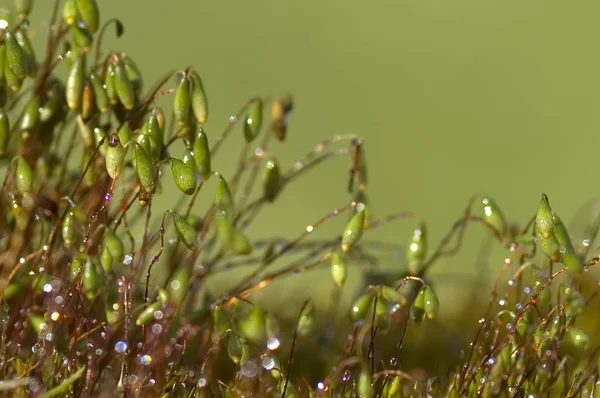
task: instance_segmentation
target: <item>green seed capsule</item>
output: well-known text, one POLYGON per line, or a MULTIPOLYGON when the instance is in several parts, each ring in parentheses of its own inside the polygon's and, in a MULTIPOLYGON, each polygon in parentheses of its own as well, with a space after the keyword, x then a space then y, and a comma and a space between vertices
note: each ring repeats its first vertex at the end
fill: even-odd
POLYGON ((139 143, 134 140, 130 142, 132 142, 134 150, 135 166, 139 181, 140 181, 140 185, 143 191, 148 194, 153 194, 155 189, 154 176, 154 168, 151 161, 149 156, 139 143))
POLYGON ((413 232, 413 236, 406 250, 406 257, 408 265, 409 273, 412 275, 417 275, 419 272, 427 253, 426 227, 423 223, 413 232))
POLYGON ((161 309, 164 304, 158 301, 151 304, 142 311, 136 320, 136 325, 141 326, 146 325, 155 319, 155 313, 161 309))
POLYGON ((93 71, 89 74, 88 80, 92 89, 95 103, 100 112, 105 113, 109 110, 109 102, 107 94, 105 89, 98 75, 93 71))
POLYGON ((315 329, 316 323, 316 309, 314 304, 312 300, 306 304, 303 310, 298 319, 297 328, 298 336, 304 338, 308 337, 312 334, 315 329))
POLYGON ((76 24, 78 17, 77 7, 75 0, 65 0, 62 11, 62 15, 63 19, 68 26, 72 26, 76 24))
POLYGON ((160 147, 152 137, 148 135, 144 134, 138 134, 135 138, 135 140, 144 150, 149 155, 151 160, 154 162, 158 159, 160 151, 160 147))
POLYGON ((234 205, 233 202, 233 198, 230 190, 227 183, 224 178, 220 176, 215 196, 215 204, 218 208, 223 210, 229 214, 227 215, 232 215, 234 205))
POLYGON ((30 313, 27 318, 33 330, 38 334, 46 330, 48 326, 43 316, 38 314, 30 313))
POLYGON ((218 242, 219 242, 224 250, 230 247, 230 243, 233 232, 233 227, 229 216, 226 211, 220 210, 216 213, 217 226, 216 224, 216 234, 218 242))
POLYGON ((484 198, 482 201, 484 216, 485 221, 495 229, 499 234, 503 236, 506 231, 506 222, 502 212, 500 210, 496 203, 492 199, 488 198, 484 198))
POLYGON ((187 147, 184 151, 182 158, 183 163, 189 167, 196 173, 197 169, 196 163, 193 151, 192 152, 191 148, 187 147))
POLYGON ((119 100, 124 107, 128 110, 134 109, 135 101, 135 94, 133 86, 127 75, 122 62, 120 59, 115 62, 114 69, 114 86, 119 100))
POLYGON ((263 342, 266 336, 266 313, 258 307, 247 303, 237 302, 236 303, 234 318, 237 328, 242 336, 251 342, 258 344, 263 342))
POLYGON ((279 193, 281 186, 281 173, 277 162, 274 158, 267 161, 266 167, 263 180, 264 192, 265 199, 270 202, 274 201, 279 193))
POLYGON ((200 127, 195 138, 193 145, 193 152, 198 173, 203 181, 208 181, 212 173, 211 167, 211 163, 210 152, 208 144, 207 136, 203 129, 200 127))
POLYGON ((4 82, 5 77, 6 59, 6 48, 4 44, 5 43, 0 43, 0 83, 4 82))
POLYGON ((574 346, 582 350, 586 350, 590 347, 591 343, 590 339, 587 333, 580 329, 571 327, 568 331, 569 336, 574 346))
POLYGON ((133 86, 135 92, 139 94, 143 87, 143 82, 141 72, 140 70, 133 60, 129 57, 125 56, 123 59, 124 68, 128 78, 131 82, 133 86))
POLYGON ((362 235, 364 227, 365 213, 365 206, 359 203, 356 207, 356 211, 357 210, 348 223, 342 235, 341 248, 343 252, 348 252, 355 243, 359 240, 362 235))
POLYGON ((106 150, 106 155, 105 160, 106 168, 107 172, 112 180, 117 179, 121 172, 124 163, 125 157, 125 149, 121 144, 119 139, 118 134, 113 134, 110 138, 108 142, 108 146, 106 150))
POLYGON ((179 267, 174 274, 168 286, 168 296, 171 298, 172 302, 178 305, 182 302, 187 292, 189 286, 191 275, 187 268, 183 267, 179 267))
POLYGON ((70 275, 71 281, 75 281, 80 275, 83 269, 83 266, 86 260, 85 255, 80 253, 79 253, 72 259, 71 264, 70 275))
POLYGON ((439 301, 437 296, 429 286, 424 286, 424 307, 425 315, 430 319, 434 319, 439 309, 439 301))
POLYGON ((16 174, 16 180, 15 184, 18 192, 22 194, 28 194, 32 192, 34 187, 34 179, 33 172, 31 167, 25 159, 20 156, 17 161, 16 174))
POLYGON ((77 13, 81 19, 84 25, 90 32, 94 33, 99 29, 100 15, 98 5, 96 0, 75 0, 76 7, 77 13))
POLYGON ((536 229, 544 238, 549 239, 553 235, 554 229, 554 224, 552 212, 547 196, 544 194, 542 194, 542 198, 539 205, 538 210, 535 221, 535 225, 536 229))
POLYGON ((158 144, 162 145, 164 137, 163 136, 163 131, 160 126, 158 119, 158 115, 159 113, 158 108, 153 108, 142 128, 142 133, 151 136, 158 144))
POLYGON ((83 89, 85 77, 85 56, 81 55, 74 59, 74 61, 68 75, 66 86, 66 101, 69 109, 76 110, 80 107, 83 94, 83 89))
POLYGON ((106 157, 107 153, 108 145, 109 138, 107 138, 107 135, 104 129, 100 127, 95 127, 93 130, 94 142, 96 147, 100 146, 100 142, 102 142, 102 144, 99 149, 100 154, 105 157, 106 157))
POLYGON ((241 360, 243 353, 243 348, 242 343, 237 335, 231 334, 228 340, 227 352, 229 357, 235 364, 239 364, 241 360))
POLYGON ((229 243, 232 251, 236 254, 241 255, 246 255, 252 253, 252 246, 249 241, 247 237, 240 231, 236 228, 233 228, 231 231, 229 243))
POLYGON ((3 299, 6 300, 10 300, 14 297, 18 295, 23 289, 23 284, 19 283, 10 283, 5 289, 3 293, 3 299))
POLYGON ((192 249, 198 239, 197 233, 193 226, 186 220, 182 217, 178 215, 173 213, 173 218, 174 226, 179 237, 186 246, 190 249, 192 249))
POLYGON ((93 41, 93 36, 91 32, 86 29, 81 27, 77 24, 75 24, 71 26, 72 36, 72 41, 74 45, 75 49, 81 50, 83 52, 87 52, 91 50, 93 41))
POLYGON ((101 252, 100 257, 100 262, 105 273, 108 274, 112 271, 113 263, 113 258, 108 249, 104 246, 101 252))
POLYGON ((10 129, 8 117, 3 108, 0 108, 0 155, 5 154, 9 143, 10 133, 10 129))
POLYGON ((406 305, 407 301, 406 296, 395 289, 385 285, 381 285, 381 295, 384 300, 390 303, 397 304, 402 306, 406 305))
POLYGON ((17 42, 23 51, 27 60, 28 65, 27 67, 29 76, 35 76, 37 68, 37 64, 33 47, 25 31, 20 29, 15 32, 14 35, 17 42))
POLYGON ((416 323, 417 325, 421 323, 426 314, 425 309, 426 300, 425 297, 425 286, 419 290, 419 291, 415 299, 411 308, 411 317, 412 321, 416 323))
POLYGON ((216 305, 213 310, 212 318, 213 320, 213 332, 218 334, 219 336, 223 336, 231 327, 231 322, 229 314, 221 305, 216 305))
POLYGON ((95 259, 88 258, 86 262, 84 263, 82 279, 82 289, 84 293, 88 300, 93 301, 97 297, 104 285, 105 281, 105 274, 101 264, 95 259))
POLYGON ((341 256, 337 250, 332 253, 331 260, 331 272, 333 279, 337 286, 341 288, 344 284, 346 280, 347 276, 347 270, 346 265, 341 256))
POLYGON ((361 296, 352 304, 350 314, 352 321, 356 321, 364 318, 370 308, 373 296, 368 293, 361 296))
POLYGON ((118 262, 122 262, 124 258, 124 248, 123 244, 121 240, 115 233, 115 232, 108 228, 104 229, 104 239, 103 244, 109 252, 114 260, 118 262))
POLYGON ((248 111, 245 122, 244 127, 244 134, 245 138, 248 143, 252 142, 258 135, 260 131, 262 124, 263 103, 261 99, 258 99, 253 102, 248 111))
POLYGON ((175 158, 171 158, 171 169, 174 181, 178 188, 184 193, 188 195, 192 195, 195 192, 197 184, 196 183, 195 173, 194 169, 187 164, 180 160, 175 158))
POLYGON ((206 95, 201 78, 197 72, 194 70, 190 72, 189 77, 191 84, 191 107, 194 114, 199 124, 204 125, 208 118, 208 104, 206 95))
POLYGON ((19 92, 22 86, 24 78, 17 76, 13 71, 8 65, 8 62, 5 63, 4 71, 4 75, 7 85, 14 93, 19 92))
POLYGON ((182 126, 186 124, 190 116, 191 105, 191 101, 190 82, 184 74, 179 82, 174 94, 174 100, 173 109, 176 121, 178 121, 179 125, 182 126))
POLYGON ((114 105, 118 104, 119 100, 116 87, 115 74, 116 76, 115 68, 115 64, 112 62, 108 62, 106 71, 105 80, 105 86, 106 91, 110 104, 114 105))
POLYGON ((30 100, 26 104, 24 109, 19 124, 19 131, 25 133, 29 133, 33 130, 39 125, 40 119, 40 101, 39 96, 33 95, 30 100))
POLYGON ((87 79, 84 84, 82 92, 81 105, 81 115, 84 120, 88 120, 92 115, 95 109, 95 104, 93 90, 90 82, 87 79))
POLYGON ((117 133, 119 140, 120 141, 122 145, 126 145, 130 140, 133 135, 133 134, 130 127, 128 122, 124 122, 122 126, 119 129, 117 133))
POLYGON ((372 383, 371 376, 367 370, 363 370, 359 377, 358 382, 357 391, 358 389, 358 398, 370 398, 374 397, 375 393, 372 383))
MULTIPOLYGON (((98 180, 97 181, 98 176, 96 172, 96 169, 92 163, 87 170, 83 178, 83 182, 86 187, 92 187, 96 185, 98 180)), ((93 154, 92 151, 84 149, 82 155, 81 163, 81 167, 82 175, 91 159, 93 154)))
POLYGON ((71 247, 74 240, 79 238, 84 227, 83 223, 86 221, 87 217, 86 215, 80 207, 76 205, 71 206, 64 219, 62 229, 62 236, 66 247, 71 247))
POLYGON ((21 47, 16 39, 15 34, 10 31, 5 30, 4 41, 6 48, 6 59, 5 74, 7 74, 6 65, 19 79, 24 79, 29 73, 29 63, 27 55, 21 47))
POLYGON ((23 20, 27 19, 33 7, 33 0, 15 0, 15 10, 16 10, 18 14, 20 19, 23 20))
POLYGON ((557 241, 553 236, 547 239, 542 236, 541 234, 536 231, 536 237, 539 243, 540 248, 545 255, 550 259, 555 262, 560 260, 560 253, 557 241))

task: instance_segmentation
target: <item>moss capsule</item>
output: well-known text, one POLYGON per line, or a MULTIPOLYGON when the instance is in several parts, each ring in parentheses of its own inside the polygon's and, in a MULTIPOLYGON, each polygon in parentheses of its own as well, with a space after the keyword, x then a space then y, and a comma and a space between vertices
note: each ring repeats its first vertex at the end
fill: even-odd
POLYGON ((173 214, 173 220, 174 226, 179 237, 184 244, 190 249, 192 249, 196 242, 198 238, 197 232, 191 224, 184 218, 176 214, 173 214))
POLYGON ((113 258, 109 250, 104 246, 101 251, 100 257, 99 259, 102 267, 105 273, 108 274, 112 271, 113 263, 113 258))
POLYGON ((117 133, 119 140, 120 141, 122 145, 126 145, 130 140, 133 135, 133 134, 130 127, 128 122, 127 121, 122 124, 117 133))
POLYGON ((106 276, 103 268, 99 261, 94 258, 88 258, 84 264, 82 278, 82 290, 89 301, 93 300, 97 297, 104 285, 106 276))
POLYGON ((133 109, 136 100, 133 86, 127 75, 125 70, 121 59, 118 59, 114 64, 114 87, 119 100, 125 109, 129 110, 133 109))
POLYGON ((84 120, 88 120, 93 114, 96 108, 94 96, 92 87, 90 81, 86 79, 83 86, 81 101, 81 116, 84 120))
POLYGON ((374 388, 372 384, 372 379, 370 374, 365 368, 359 376, 358 381, 357 389, 359 398, 372 398, 375 396, 375 392, 374 388))
POLYGON ((311 335, 315 329, 316 325, 316 309, 313 301, 310 299, 304 307, 298 319, 297 328, 298 336, 305 338, 311 335))
POLYGON ((245 138, 248 143, 252 142, 258 135, 260 131, 262 124, 263 103, 261 99, 256 99, 250 106, 245 120, 244 127, 244 134, 245 138))
POLYGON ((245 234, 236 228, 232 228, 230 236, 229 245, 231 249, 235 254, 242 255, 246 255, 252 253, 252 246, 245 234))
POLYGON ((190 82, 185 74, 184 74, 179 81, 176 89, 174 95, 173 111, 175 116, 175 120, 182 126, 186 124, 190 116, 191 105, 191 101, 190 82))
POLYGON ((207 136, 201 126, 196 135, 193 145, 193 152, 198 173, 203 181, 208 181, 212 173, 211 164, 211 159, 207 136))
POLYGON ((160 301, 156 301, 146 307, 138 316, 136 320, 136 325, 141 326, 146 325, 155 319, 155 313, 161 309, 163 305, 160 301))
POLYGON ((176 158, 171 158, 171 169, 173 178, 175 183, 180 190, 187 195, 191 195, 195 192, 197 184, 196 185, 195 170, 191 166, 176 158))
POLYGON ((281 174, 279 166, 277 160, 274 158, 267 161, 263 179, 264 195, 265 199, 270 202, 274 201, 278 195, 281 187, 281 174))
POLYGON ((16 10, 18 14, 20 19, 23 20, 27 19, 33 7, 33 0, 15 0, 15 10, 16 10))
POLYGON ((16 40, 25 55, 26 60, 27 64, 28 75, 34 77, 37 70, 37 64, 33 47, 25 31, 19 28, 14 34, 16 40))
POLYGON ((114 62, 108 62, 106 69, 105 82, 105 87, 107 96, 109 100, 110 104, 115 105, 119 103, 119 97, 117 93, 116 84, 116 70, 114 62))
POLYGON ((364 318, 370 308, 373 297, 370 293, 366 293, 357 298, 354 302, 351 307, 350 313, 350 317, 352 321, 356 321, 364 318))
POLYGON ((98 5, 96 0, 75 0, 77 14, 85 26, 90 32, 94 33, 98 30, 100 21, 100 13, 98 5))
POLYGON ((173 303, 180 304, 183 300, 188 289, 190 281, 191 275, 186 267, 181 267, 175 271, 172 278, 169 283, 168 288, 168 295, 173 303))
POLYGON ((544 194, 542 194, 542 198, 539 205, 535 220, 535 225, 536 229, 544 238, 548 239, 553 235, 554 229, 554 224, 552 212, 547 196, 544 194))
POLYGON ((419 272, 427 253, 427 233, 425 224, 422 224, 414 230, 413 235, 406 249, 406 254, 405 254, 408 265, 409 273, 416 276, 419 272))
POLYGON ((227 352, 228 356, 235 364, 239 364, 241 360, 243 353, 243 348, 242 343, 237 335, 231 334, 228 339, 227 352))
POLYGON ((260 307, 243 302, 237 302, 234 311, 234 319, 237 329, 244 338, 255 344, 263 343, 266 335, 266 314, 260 307))
POLYGON ((578 348, 583 350, 587 350, 591 345, 591 341, 588 334, 584 331, 578 328, 570 327, 568 331, 569 336, 574 346, 578 348))
POLYGON ((19 124, 19 131, 25 133, 29 133, 33 130, 37 128, 40 122, 40 99, 38 95, 33 95, 27 103, 23 111, 19 124))
POLYGON ((91 32, 85 28, 81 27, 77 24, 71 26, 72 37, 72 41, 75 48, 83 52, 87 52, 91 50, 92 45, 93 41, 93 36, 91 32))
POLYGON ((412 305, 411 310, 411 320, 417 324, 420 324, 425 316, 426 312, 425 311, 426 300, 425 295, 426 291, 424 287, 419 290, 419 291, 412 305))
POLYGON ((88 80, 91 85, 94 97, 95 103, 100 112, 105 113, 109 110, 109 102, 107 94, 103 84, 98 75, 93 71, 89 74, 88 80))
POLYGON ((135 62, 128 56, 124 56, 123 61, 124 67, 128 78, 131 82, 136 93, 140 93, 143 87, 143 82, 141 72, 139 68, 135 62))
POLYGON ((481 202, 483 209, 484 217, 485 221, 495 229, 500 235, 504 235, 506 231, 506 222, 503 214, 497 205, 492 199, 488 198, 483 198, 481 202))
POLYGON ((9 67, 7 62, 4 69, 4 77, 6 81, 7 86, 15 93, 19 92, 22 87, 23 83, 24 77, 20 77, 15 74, 12 68, 9 67))
POLYGON ((135 161, 135 166, 141 188, 146 194, 153 194, 155 189, 154 176, 154 168, 149 156, 139 143, 135 141, 131 141, 133 145, 133 149, 135 161))
POLYGON ((423 294, 424 304, 423 308, 426 316, 430 319, 434 319, 439 309, 439 301, 436 294, 435 295, 434 291, 427 285, 423 287, 424 292, 423 294))
POLYGON ((108 146, 106 150, 105 164, 107 172, 112 180, 117 179, 121 172, 125 159, 125 149, 121 143, 119 139, 118 134, 114 133, 109 139, 108 142, 108 146))
POLYGON ((68 26, 72 26, 76 24, 78 17, 77 7, 75 0, 65 0, 62 10, 62 15, 63 19, 68 26))
POLYGON ((10 128, 8 116, 2 107, 0 109, 0 155, 5 154, 9 143, 10 135, 10 128))
POLYGON ((5 78, 6 57, 6 47, 4 43, 0 43, 0 83, 4 82, 5 78))
POLYGON ((35 333, 39 334, 43 331, 45 331, 48 327, 47 323, 46 323, 44 318, 43 315, 31 313, 27 316, 27 319, 32 328, 35 332, 35 333))
POLYGON ((208 118, 208 104, 206 94, 203 85, 202 81, 198 73, 193 69, 189 74, 189 79, 191 83, 191 108, 199 124, 204 125, 208 118))
POLYGON ((24 50, 22 49, 17 40, 15 34, 10 31, 6 30, 4 36, 6 62, 5 73, 6 75, 6 67, 7 65, 17 78, 24 79, 29 73, 29 64, 28 57, 24 50))
POLYGON ((29 194, 33 191, 34 185, 34 177, 32 168, 24 158, 19 157, 17 161, 16 172, 16 180, 15 184, 18 192, 22 194, 29 194))
POLYGON ((220 175, 219 181, 215 195, 215 205, 219 208, 226 211, 230 216, 233 211, 233 198, 231 192, 227 183, 224 178, 220 175))
POLYGON ((355 243, 359 240, 362 235, 364 227, 365 211, 365 206, 360 203, 356 207, 356 212, 351 218, 346 227, 342 235, 341 248, 343 252, 348 252, 355 243))
POLYGON ((384 300, 389 303, 398 304, 402 306, 407 304, 407 299, 404 294, 393 288, 388 286, 382 285, 381 288, 381 295, 384 300))
POLYGON ((83 94, 83 89, 85 77, 85 56, 81 55, 76 57, 69 71, 66 84, 66 99, 69 109, 76 110, 80 107, 83 94))
POLYGON ((331 258, 331 274, 334 281, 338 287, 342 287, 346 281, 347 275, 347 268, 345 262, 340 254, 337 250, 332 253, 331 258))

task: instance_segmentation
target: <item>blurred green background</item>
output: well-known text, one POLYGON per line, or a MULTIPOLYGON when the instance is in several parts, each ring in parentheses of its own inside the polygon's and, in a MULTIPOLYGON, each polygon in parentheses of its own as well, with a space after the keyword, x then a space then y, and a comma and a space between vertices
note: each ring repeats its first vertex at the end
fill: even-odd
MULTIPOLYGON (((352 132, 364 136, 368 161, 370 197, 375 217, 401 210, 413 210, 423 215, 429 224, 430 246, 434 246, 463 211, 471 194, 484 191, 498 202, 507 217, 522 226, 535 211, 542 191, 548 194, 554 208, 568 221, 582 202, 599 194, 594 150, 600 146, 600 52, 598 48, 600 3, 590 0, 570 2, 556 0, 504 1, 457 0, 360 1, 356 0, 252 1, 128 1, 102 0, 102 19, 117 16, 126 24, 126 34, 118 40, 109 34, 105 47, 125 50, 144 69, 147 89, 169 70, 193 65, 200 71, 209 97, 210 117, 206 129, 213 141, 244 102, 256 94, 293 94, 295 102, 286 143, 274 142, 271 147, 285 170, 327 136, 352 132)), ((341 157, 304 176, 285 191, 280 199, 261 214, 260 221, 251 229, 259 236, 281 235, 294 238, 304 227, 351 199, 346 191, 349 161, 341 157)), ((458 256, 440 262, 435 268, 445 304, 448 298, 467 299, 466 277, 486 273, 485 279, 493 280, 501 266, 504 253, 483 262, 477 260, 484 230, 476 225, 467 235, 466 245, 458 256)), ((303 282, 292 289, 277 288, 283 300, 307 298, 312 292, 328 299, 332 285, 326 268, 301 277, 303 282)), ((240 125, 214 164, 216 169, 230 173, 242 141, 240 125)), ((402 244, 409 240, 412 223, 397 223, 372 233, 368 237, 402 244)), ((32 21, 39 21, 50 12, 51 1, 38 1, 32 21)), ((386 259, 384 267, 403 267, 402 253, 386 259)), ((330 224, 333 231, 342 231, 346 217, 330 224)), ((360 275, 353 270, 350 282, 356 283, 360 275)))

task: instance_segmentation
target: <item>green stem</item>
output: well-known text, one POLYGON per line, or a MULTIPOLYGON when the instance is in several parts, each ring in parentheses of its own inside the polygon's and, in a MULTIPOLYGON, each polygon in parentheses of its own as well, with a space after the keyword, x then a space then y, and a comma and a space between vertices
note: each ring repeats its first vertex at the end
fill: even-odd
POLYGON ((51 398, 63 393, 67 392, 71 385, 75 383, 83 374, 85 370, 85 366, 81 366, 75 373, 73 373, 70 377, 66 379, 59 385, 48 391, 40 397, 43 398, 51 398))

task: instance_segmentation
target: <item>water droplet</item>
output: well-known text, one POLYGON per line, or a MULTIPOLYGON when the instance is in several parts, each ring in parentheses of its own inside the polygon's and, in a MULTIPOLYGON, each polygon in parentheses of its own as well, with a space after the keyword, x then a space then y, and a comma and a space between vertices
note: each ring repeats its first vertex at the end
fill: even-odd
POLYGON ((132 263, 133 257, 129 254, 124 256, 123 264, 128 265, 130 265, 132 263))
POLYGON ((245 361, 241 366, 241 372, 245 377, 252 378, 256 376, 258 372, 258 367, 256 363, 252 361, 245 361))
POLYGON ((149 355, 144 355, 140 358, 140 362, 143 366, 147 366, 151 364, 152 362, 152 357, 149 355))
POLYGON ((52 312, 52 315, 51 313, 50 318, 54 321, 58 321, 58 320, 60 317, 60 313, 59 313, 55 311, 56 312, 52 312))
POLYGON ((161 333, 163 329, 162 325, 158 324, 154 324, 152 327, 152 332, 155 334, 159 334, 161 333))
POLYGON ((351 374, 349 370, 346 370, 343 375, 341 380, 345 382, 349 380, 351 374))
POLYGON ((201 376, 198 380, 197 385, 200 388, 202 388, 206 386, 207 385, 207 381, 206 378, 202 377, 201 376))
POLYGON ((115 351, 119 352, 120 353, 124 353, 127 349, 127 343, 123 341, 120 341, 115 344, 115 351))
POLYGON ((262 365, 265 370, 270 370, 274 368, 275 364, 274 358, 266 357, 262 359, 262 365))
POLYGON ((53 333, 50 332, 46 334, 45 339, 45 340, 49 342, 53 341, 53 333))
POLYGON ((508 280, 508 282, 507 282, 509 286, 513 286, 514 284, 514 280, 510 279, 512 280, 508 280))
POLYGON ((229 120, 231 124, 232 123, 236 123, 237 121, 237 117, 235 116, 230 116, 229 120))
POLYGON ((164 315, 162 311, 156 311, 154 314, 154 318, 158 320, 162 319, 164 315))
POLYGON ((267 348, 270 350, 276 350, 280 345, 280 341, 276 338, 269 338, 267 342, 267 348))
POLYGON ((317 387, 318 389, 322 391, 323 390, 325 389, 325 384, 322 382, 318 382, 317 387))

